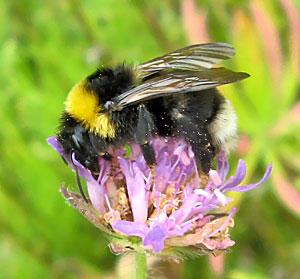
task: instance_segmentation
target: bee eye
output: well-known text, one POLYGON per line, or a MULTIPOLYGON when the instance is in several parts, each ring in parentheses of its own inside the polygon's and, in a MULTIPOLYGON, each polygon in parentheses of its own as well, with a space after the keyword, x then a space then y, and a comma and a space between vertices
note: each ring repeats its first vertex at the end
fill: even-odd
POLYGON ((106 110, 111 110, 114 106, 114 102, 110 101, 107 101, 104 106, 106 110))

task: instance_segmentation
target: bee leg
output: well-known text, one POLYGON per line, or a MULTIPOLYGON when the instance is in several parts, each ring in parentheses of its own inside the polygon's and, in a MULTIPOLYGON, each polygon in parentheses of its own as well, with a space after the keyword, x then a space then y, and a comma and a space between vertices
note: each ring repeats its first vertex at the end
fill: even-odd
POLYGON ((201 187, 205 187, 207 184, 209 176, 208 176, 211 166, 211 162, 214 156, 214 149, 211 143, 211 139, 209 134, 206 128, 205 123, 198 122, 198 123, 193 122, 193 118, 187 117, 189 116, 184 116, 177 120, 177 131, 178 135, 184 138, 186 142, 190 144, 194 153, 201 181, 201 187))
POLYGON ((146 162, 149 167, 154 167, 156 162, 155 158, 155 154, 153 149, 149 142, 145 142, 144 144, 140 145, 141 146, 141 150, 143 155, 146 162))
POLYGON ((209 171, 211 167, 211 162, 213 158, 213 154, 210 149, 206 146, 199 146, 199 144, 194 144, 196 143, 192 142, 190 144, 195 155, 195 158, 199 174, 200 182, 200 188, 204 188, 207 186, 209 178, 209 171))
POLYGON ((135 135, 135 137, 138 143, 142 145, 147 143, 148 139, 154 134, 155 130, 155 125, 153 120, 153 116, 151 114, 145 106, 145 105, 142 104, 138 106, 138 118, 136 130, 135 135))
POLYGON ((193 142, 189 142, 195 155, 196 162, 199 174, 200 182, 200 188, 204 188, 207 186, 209 179, 209 171, 211 167, 211 162, 213 158, 213 154, 210 149, 206 145, 202 146, 193 142))
POLYGON ((154 184, 155 178, 155 163, 156 163, 154 150, 153 149, 149 142, 149 140, 155 133, 155 127, 153 119, 151 114, 143 104, 142 104, 138 106, 138 121, 136 130, 135 134, 135 138, 137 143, 140 144, 141 150, 145 160, 150 169, 151 173, 151 188, 152 190, 154 184))
POLYGON ((147 164, 150 169, 151 177, 151 185, 149 191, 152 191, 153 188, 155 183, 155 170, 156 164, 155 166, 156 161, 155 160, 155 156, 154 151, 151 145, 149 144, 145 144, 141 146, 142 152, 144 157, 147 164))
POLYGON ((155 181, 155 165, 156 163, 154 150, 153 149, 149 142, 147 142, 141 145, 141 150, 147 164, 150 169, 151 175, 151 184, 150 191, 152 191, 155 181))
POLYGON ((154 133, 155 129, 155 128, 152 116, 145 106, 145 105, 142 104, 138 106, 138 120, 136 129, 135 134, 135 139, 137 143, 141 146, 141 150, 144 156, 146 162, 148 166, 156 164, 155 163, 155 154, 153 149, 149 142, 149 140, 154 133))

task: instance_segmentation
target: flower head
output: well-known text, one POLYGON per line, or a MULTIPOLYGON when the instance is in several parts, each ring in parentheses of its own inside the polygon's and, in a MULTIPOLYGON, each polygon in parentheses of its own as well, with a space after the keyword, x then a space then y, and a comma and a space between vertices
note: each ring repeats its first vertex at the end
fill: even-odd
MULTIPOLYGON (((113 160, 109 161, 99 158, 100 173, 95 177, 91 172, 78 162, 73 153, 70 167, 75 166, 80 176, 84 178, 86 182, 90 203, 85 203, 81 196, 62 187, 62 192, 66 199, 100 229, 116 237, 111 246, 114 251, 123 251, 140 247, 147 251, 154 253, 166 253, 177 248, 189 247, 201 252, 215 252, 225 250, 234 245, 234 241, 230 239, 229 228, 233 226, 233 216, 235 212, 235 207, 226 214, 225 207, 232 200, 225 194, 230 191, 243 192, 251 190, 259 186, 267 180, 270 175, 272 167, 269 165, 263 177, 258 183, 246 185, 241 184, 246 174, 246 166, 243 160, 239 161, 235 175, 227 178, 229 167, 225 152, 220 152, 217 157, 217 169, 209 172, 208 180, 204 183, 198 173, 193 151, 184 141, 171 139, 153 139, 152 143, 156 156, 155 179, 145 161, 138 145, 131 143, 131 154, 127 156, 122 148, 113 151, 113 160)), ((52 137, 47 141, 60 155, 65 156, 60 144, 56 138, 52 137)))

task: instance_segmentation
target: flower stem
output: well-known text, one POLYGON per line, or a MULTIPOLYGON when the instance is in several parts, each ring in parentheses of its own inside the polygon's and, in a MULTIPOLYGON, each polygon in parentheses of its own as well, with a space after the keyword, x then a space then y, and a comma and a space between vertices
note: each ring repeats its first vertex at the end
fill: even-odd
POLYGON ((147 267, 146 254, 142 251, 137 251, 135 255, 136 275, 135 279, 146 279, 147 277, 147 267))

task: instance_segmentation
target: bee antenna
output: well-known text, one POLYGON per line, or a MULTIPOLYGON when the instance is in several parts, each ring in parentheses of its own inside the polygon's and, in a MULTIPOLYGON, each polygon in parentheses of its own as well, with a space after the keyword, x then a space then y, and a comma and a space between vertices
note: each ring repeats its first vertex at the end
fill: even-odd
POLYGON ((80 176, 79 175, 77 166, 74 164, 72 156, 71 157, 71 161, 73 165, 76 175, 76 180, 80 193, 82 197, 86 203, 89 203, 89 201, 86 197, 84 193, 82 185, 80 180, 80 176))
POLYGON ((80 179, 78 172, 77 167, 75 167, 76 177, 76 181, 81 195, 83 199, 84 199, 86 203, 89 203, 89 201, 86 197, 84 193, 82 185, 80 179))

